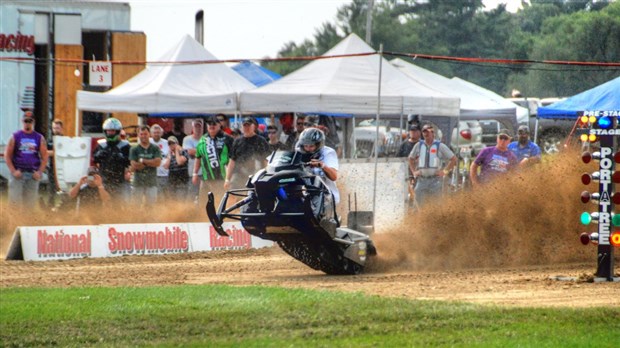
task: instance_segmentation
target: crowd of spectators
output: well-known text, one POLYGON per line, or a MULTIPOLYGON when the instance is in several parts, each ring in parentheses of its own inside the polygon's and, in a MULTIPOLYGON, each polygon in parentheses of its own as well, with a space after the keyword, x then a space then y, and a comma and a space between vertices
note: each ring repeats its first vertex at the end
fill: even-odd
MULTIPOLYGON (((191 119, 191 133, 185 135, 181 122, 174 122, 174 126, 167 134, 159 124, 139 127, 138 144, 131 145, 123 136, 123 128, 119 120, 110 117, 103 122, 104 138, 100 140, 93 153, 93 167, 70 189, 69 198, 76 200, 82 196, 89 206, 96 200, 102 204, 112 201, 130 202, 141 207, 147 207, 166 199, 193 201, 201 210, 206 202, 207 192, 213 192, 220 196, 225 190, 244 187, 249 176, 265 166, 267 156, 275 150, 293 150, 302 132, 310 128, 320 129, 325 137, 325 146, 335 150, 338 158, 342 155, 340 140, 332 117, 286 113, 276 119, 273 115, 267 125, 258 123, 256 118, 248 116, 241 119, 238 127, 232 127, 229 118, 222 114, 191 119)), ((53 161, 53 143, 34 131, 34 119, 30 112, 23 115, 23 129, 14 133, 8 144, 5 156, 11 175, 9 183, 9 199, 12 204, 34 206, 42 173, 47 169, 50 180, 48 199, 52 199, 58 188, 55 183, 53 161)), ((409 133, 399 148, 398 157, 408 157, 409 197, 421 204, 439 194, 443 178, 457 165, 456 156, 448 147, 434 139, 434 127, 429 124, 422 125, 416 120, 410 120, 409 133)), ((474 188, 520 166, 528 166, 540 161, 540 148, 529 140, 529 127, 523 126, 518 129, 518 139, 511 143, 513 137, 508 130, 502 130, 497 137, 497 145, 484 149, 471 164, 469 176, 474 188)), ((53 135, 63 135, 62 121, 53 120, 53 135)))

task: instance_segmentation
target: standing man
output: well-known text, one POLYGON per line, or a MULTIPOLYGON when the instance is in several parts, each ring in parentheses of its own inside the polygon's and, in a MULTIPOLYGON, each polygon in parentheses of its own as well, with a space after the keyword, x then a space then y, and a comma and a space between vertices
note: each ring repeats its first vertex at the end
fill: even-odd
POLYGON ((419 142, 414 145, 408 159, 410 169, 416 181, 414 192, 417 204, 421 206, 430 196, 440 194, 442 189, 443 177, 448 174, 457 163, 457 158, 448 146, 435 139, 433 125, 425 124, 422 129, 424 140, 419 142))
POLYGON ((108 118, 103 122, 103 127, 105 138, 99 141, 94 153, 94 163, 98 166, 99 171, 107 190, 113 199, 120 199, 128 202, 130 186, 126 178, 129 178, 129 168, 130 164, 129 157, 130 146, 128 140, 121 140, 122 124, 117 118, 108 118))
POLYGON ((158 195, 159 199, 163 199, 165 194, 167 191, 168 177, 169 173, 167 168, 164 165, 168 157, 169 151, 168 141, 162 138, 163 132, 162 127, 155 123, 151 128, 151 136, 150 142, 159 148, 161 152, 162 162, 157 169, 157 177, 158 195))
POLYGON ((8 142, 4 153, 6 164, 10 172, 8 191, 9 204, 16 205, 20 208, 25 208, 29 209, 36 208, 36 204, 38 196, 39 184, 47 165, 48 157, 47 145, 44 136, 34 130, 35 121, 31 111, 26 111, 22 117, 22 129, 13 133, 8 142))
POLYGON ((47 202, 48 207, 55 208, 55 203, 56 193, 60 190, 56 176, 54 150, 54 143, 53 136, 64 136, 63 128, 63 124, 62 120, 58 119, 54 119, 52 123, 52 136, 47 142, 47 147, 49 159, 47 168, 48 172, 48 184, 47 188, 48 198, 47 202))
POLYGON ((244 188, 249 175, 253 175, 258 169, 266 166, 266 158, 269 154, 269 149, 267 141, 256 133, 257 123, 255 119, 251 117, 245 117, 242 123, 242 136, 236 139, 233 144, 229 162, 226 169, 226 179, 224 185, 224 189, 235 188, 244 188))
POLYGON ((518 141, 513 141, 508 145, 508 149, 513 152, 516 156, 520 167, 530 166, 536 163, 539 163, 541 159, 541 151, 539 146, 535 143, 531 141, 529 137, 530 131, 528 125, 523 125, 518 128, 518 141))
POLYGON ((138 137, 139 141, 137 145, 133 146, 130 151, 129 157, 134 174, 132 185, 133 203, 139 207, 144 198, 144 205, 152 205, 156 203, 158 191, 157 186, 157 168, 161 163, 161 152, 158 147, 150 142, 150 130, 148 126, 141 126, 139 130, 138 137))
MULTIPOLYGON (((421 132, 419 127, 416 123, 412 123, 409 127, 409 135, 407 139, 402 143, 400 147, 396 157, 408 157, 415 144, 419 142, 421 138, 421 132)), ((411 170, 410 166, 407 165, 407 169, 408 177, 407 175, 408 189, 409 203, 413 204, 414 195, 415 179, 411 170)))
POLYGON ((223 181, 226 177, 226 166, 228 165, 231 151, 233 146, 233 138, 224 132, 220 123, 214 116, 206 119, 207 131, 201 138, 196 149, 196 160, 193 167, 192 182, 194 185, 199 186, 199 207, 206 203, 207 193, 210 192, 220 193, 223 186, 223 181))
POLYGON ((504 174, 514 169, 518 164, 517 158, 514 153, 508 149, 508 145, 512 137, 508 129, 501 129, 497 137, 497 142, 496 146, 484 148, 472 163, 470 167, 470 178, 474 189, 481 184, 487 183, 496 177, 504 174), (478 169, 480 166, 480 173, 478 176, 478 169))
MULTIPOLYGON (((183 139, 182 148, 186 150, 189 156, 188 167, 188 176, 192 176, 195 163, 196 159, 196 148, 203 134, 204 128, 202 119, 194 119, 192 122, 192 134, 188 135, 183 139)), ((196 204, 198 203, 199 187, 198 185, 193 185, 190 180, 189 187, 189 192, 192 198, 196 204)), ((199 170, 199 176, 201 173, 199 170)))

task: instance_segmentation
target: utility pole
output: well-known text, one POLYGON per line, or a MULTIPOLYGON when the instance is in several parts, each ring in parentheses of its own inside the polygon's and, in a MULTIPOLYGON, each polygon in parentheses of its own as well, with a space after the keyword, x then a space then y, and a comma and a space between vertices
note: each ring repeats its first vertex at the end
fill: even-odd
POLYGON ((372 16, 374 4, 374 0, 368 0, 367 12, 366 25, 366 31, 365 40, 368 45, 373 46, 371 45, 372 27, 372 16))

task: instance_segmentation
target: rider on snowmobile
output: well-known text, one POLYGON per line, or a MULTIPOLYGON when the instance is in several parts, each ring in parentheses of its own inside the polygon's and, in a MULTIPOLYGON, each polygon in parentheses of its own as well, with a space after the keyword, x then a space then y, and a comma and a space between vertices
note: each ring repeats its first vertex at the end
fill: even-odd
POLYGON ((322 177, 325 179, 325 183, 332 193, 334 198, 335 203, 339 203, 339 192, 335 182, 338 176, 338 170, 339 164, 337 154, 335 150, 325 145, 325 135, 319 128, 307 128, 300 134, 299 139, 295 147, 296 151, 302 154, 302 161, 308 163, 312 169, 313 173, 322 177))

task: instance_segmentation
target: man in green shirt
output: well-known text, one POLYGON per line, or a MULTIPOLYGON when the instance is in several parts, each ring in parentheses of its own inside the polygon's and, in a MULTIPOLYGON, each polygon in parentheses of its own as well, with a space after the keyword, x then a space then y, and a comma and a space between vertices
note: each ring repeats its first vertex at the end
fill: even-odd
POLYGON ((160 164, 162 159, 161 152, 158 146, 150 143, 150 130, 148 126, 141 126, 138 135, 139 143, 130 149, 129 157, 131 164, 132 171, 134 172, 132 182, 132 198, 134 204, 138 206, 142 204, 147 205, 155 204, 157 199, 157 168, 160 164))

